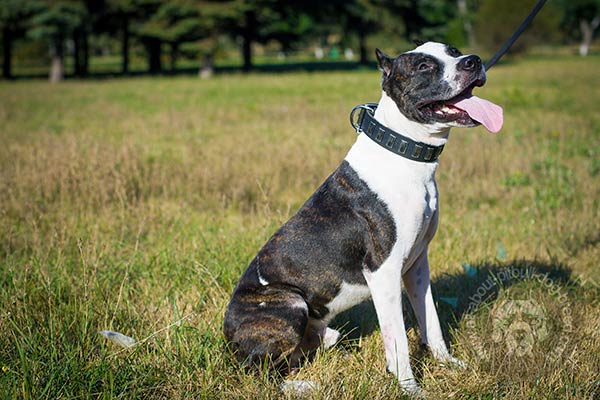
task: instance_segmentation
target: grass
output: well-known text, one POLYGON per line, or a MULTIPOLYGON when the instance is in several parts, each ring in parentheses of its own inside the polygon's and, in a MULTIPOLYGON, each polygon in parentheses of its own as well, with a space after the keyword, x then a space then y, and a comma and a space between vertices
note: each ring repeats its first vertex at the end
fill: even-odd
MULTIPOLYGON (((224 309, 239 275, 260 247, 340 162, 355 138, 346 118, 353 105, 379 99, 377 71, 270 75, 222 75, 208 81, 191 78, 125 79, 98 82, 70 81, 54 86, 38 81, 0 82, 0 386, 3 398, 280 398, 277 379, 264 374, 248 375, 240 371, 224 349, 221 327, 224 309), (141 342, 133 349, 120 348, 97 334, 104 329, 119 331, 141 342)), ((430 250, 434 295, 453 354, 471 364, 467 371, 438 366, 418 345, 412 316, 407 316, 414 364, 420 382, 433 398, 484 399, 560 398, 589 400, 600 395, 600 297, 598 260, 600 256, 600 133, 598 57, 525 60, 493 68, 480 94, 504 106, 506 118, 504 131, 492 136, 481 129, 455 130, 441 160, 438 176, 442 211, 440 228, 430 250)), ((318 382, 317 399, 387 399, 401 396, 400 388, 385 370, 384 352, 370 304, 364 304, 336 320, 346 334, 346 340, 331 350, 319 351, 298 377, 318 382)))

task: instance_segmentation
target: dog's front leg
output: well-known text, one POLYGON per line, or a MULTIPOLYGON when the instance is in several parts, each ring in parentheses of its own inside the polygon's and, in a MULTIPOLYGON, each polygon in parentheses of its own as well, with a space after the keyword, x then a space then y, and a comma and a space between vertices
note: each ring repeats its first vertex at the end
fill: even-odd
POLYGON ((416 382, 409 361, 408 341, 406 334, 402 311, 401 270, 401 265, 393 265, 389 260, 374 272, 365 270, 364 275, 370 290, 377 315, 385 348, 387 366, 388 370, 394 374, 405 391, 411 394, 417 394, 422 393, 416 382))
POLYGON ((451 356, 445 343, 439 321, 432 295, 430 281, 430 275, 427 252, 425 250, 413 267, 406 272, 403 277, 405 288, 421 329, 422 338, 422 342, 428 345, 435 359, 445 363, 452 363, 460 366, 464 366, 463 362, 451 356))

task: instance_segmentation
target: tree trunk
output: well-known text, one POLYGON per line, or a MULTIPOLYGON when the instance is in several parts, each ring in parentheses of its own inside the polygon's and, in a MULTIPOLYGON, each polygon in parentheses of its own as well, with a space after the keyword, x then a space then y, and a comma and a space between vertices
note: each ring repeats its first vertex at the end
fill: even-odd
POLYGON ((425 19, 420 15, 419 11, 419 7, 418 0, 409 0, 404 8, 403 6, 402 18, 405 28, 405 37, 408 41, 412 41, 414 39, 422 39, 414 36, 421 34, 422 27, 426 25, 425 19))
POLYGON ((83 77, 87 76, 88 72, 89 59, 88 38, 88 34, 84 27, 74 30, 73 34, 74 52, 73 56, 74 62, 74 75, 78 77, 83 77))
POLYGON ((147 38, 145 41, 146 47, 148 54, 148 61, 149 71, 151 74, 155 74, 160 73, 162 69, 161 60, 161 40, 154 38, 147 38))
POLYGON ((204 79, 212 77, 214 73, 214 59, 213 54, 206 54, 203 58, 203 62, 199 72, 199 76, 204 79))
POLYGON ((82 76, 81 67, 81 56, 80 52, 81 48, 80 33, 77 28, 73 33, 73 40, 74 50, 73 54, 74 68, 74 74, 77 78, 82 76))
POLYGON ((256 17, 253 11, 247 11, 245 14, 245 25, 243 30, 242 37, 243 42, 242 45, 243 67, 243 71, 246 72, 250 71, 253 67, 252 60, 252 43, 257 22, 256 17))
POLYGON ((359 51, 360 61, 359 61, 361 65, 367 65, 368 63, 368 59, 366 45, 366 37, 363 32, 359 31, 358 35, 359 37, 359 51))
POLYGON ((8 27, 4 27, 2 32, 3 42, 3 63, 2 70, 3 70, 2 74, 3 78, 8 79, 12 78, 11 64, 12 60, 12 31, 8 27))
POLYGON ((597 29, 600 24, 600 16, 596 16, 590 23, 585 19, 580 19, 580 28, 582 36, 582 41, 579 50, 579 54, 582 56, 587 56, 592 42, 595 29, 597 29))
POLYGON ((122 46, 121 50, 122 54, 122 73, 125 75, 129 73, 129 39, 130 35, 129 28, 129 16, 125 15, 122 21, 122 35, 123 33, 122 42, 122 46))
POLYGON ((475 38, 471 21, 469 17, 467 2, 467 0, 458 0, 458 11, 463 23, 463 28, 466 34, 467 41, 469 48, 474 48, 476 45, 475 38))
POLYGON ((243 56, 243 71, 247 72, 251 70, 253 66, 252 63, 252 42, 251 38, 245 35, 243 38, 242 50, 243 56))
POLYGON ((88 31, 85 29, 83 29, 81 39, 81 52, 82 50, 81 59, 81 73, 84 77, 88 75, 89 71, 89 50, 88 31))
POLYGON ((64 76, 63 53, 63 43, 62 38, 57 38, 59 39, 54 40, 52 46, 51 63, 51 67, 49 77, 49 81, 52 83, 57 83, 63 80, 64 76))
POLYGON ((176 64, 178 52, 178 44, 176 43, 171 43, 171 55, 170 53, 171 60, 171 64, 170 69, 171 67, 171 73, 175 73, 176 69, 176 64))

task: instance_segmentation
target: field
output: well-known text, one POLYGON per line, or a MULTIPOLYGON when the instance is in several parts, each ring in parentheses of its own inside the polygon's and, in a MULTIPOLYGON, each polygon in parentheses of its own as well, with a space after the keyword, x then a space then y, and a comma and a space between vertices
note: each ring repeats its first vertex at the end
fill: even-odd
MULTIPOLYGON (((225 349, 221 331, 224 309, 238 277, 260 247, 340 162, 356 137, 348 123, 348 113, 355 104, 379 100, 379 72, 364 70, 351 72, 221 75, 207 81, 190 77, 70 81, 54 86, 41 81, 0 82, 0 389, 3 398, 196 398, 201 399, 282 398, 277 377, 240 372, 225 349), (109 329, 136 338, 138 345, 128 350, 107 340, 97 332, 109 329)), ((479 94, 505 107, 505 127, 497 136, 480 129, 453 131, 437 172, 441 209, 440 227, 430 250, 433 292, 452 353, 469 364, 467 370, 438 366, 419 345, 413 316, 407 313, 413 368, 431 398, 480 399, 591 399, 600 396, 600 136, 600 59, 563 56, 525 59, 493 68, 479 94)), ((313 399, 386 399, 402 397, 399 387, 385 370, 384 351, 371 305, 365 303, 334 321, 346 337, 337 347, 318 352, 297 377, 317 383, 313 399)))

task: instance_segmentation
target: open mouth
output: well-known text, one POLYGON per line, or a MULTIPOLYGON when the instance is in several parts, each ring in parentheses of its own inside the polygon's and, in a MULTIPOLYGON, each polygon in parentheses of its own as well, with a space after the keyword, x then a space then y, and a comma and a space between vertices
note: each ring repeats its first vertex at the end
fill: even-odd
POLYGON ((453 123, 461 126, 468 127, 482 124, 491 132, 497 132, 501 129, 503 122, 503 111, 501 107, 484 99, 477 97, 472 94, 473 89, 484 85, 485 81, 477 79, 463 91, 454 97, 444 100, 439 100, 423 104, 418 109, 421 114, 425 119, 445 123, 453 123))

